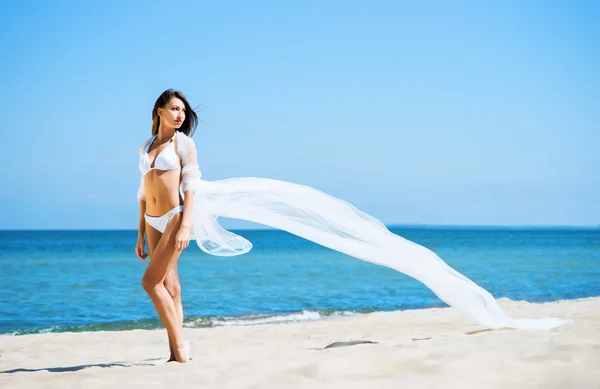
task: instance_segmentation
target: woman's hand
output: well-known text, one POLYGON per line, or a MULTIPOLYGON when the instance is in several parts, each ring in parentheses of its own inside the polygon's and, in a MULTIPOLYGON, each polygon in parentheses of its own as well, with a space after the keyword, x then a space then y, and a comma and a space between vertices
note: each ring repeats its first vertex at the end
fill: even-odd
POLYGON ((181 251, 189 246, 190 234, 190 227, 188 226, 182 225, 179 229, 176 236, 175 245, 176 250, 181 251))
POLYGON ((141 260, 145 260, 148 256, 148 254, 144 251, 145 245, 145 240, 143 236, 138 236, 138 239, 136 245, 135 250, 137 257, 141 259, 141 260))

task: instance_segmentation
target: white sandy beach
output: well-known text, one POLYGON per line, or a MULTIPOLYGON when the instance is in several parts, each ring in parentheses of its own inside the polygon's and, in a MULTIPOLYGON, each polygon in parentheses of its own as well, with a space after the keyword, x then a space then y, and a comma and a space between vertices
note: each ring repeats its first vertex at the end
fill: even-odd
POLYGON ((540 304, 500 300, 500 304, 511 316, 531 318, 549 316, 573 318, 574 322, 552 330, 509 330, 483 331, 450 308, 381 313, 311 322, 193 329, 185 329, 185 337, 192 345, 192 361, 187 364, 166 363, 168 347, 165 330, 44 334, 20 336, 0 336, 0 388, 9 388, 334 388, 560 388, 577 389, 600 388, 600 297, 540 304), (357 340, 378 342, 325 349, 328 344, 357 340))

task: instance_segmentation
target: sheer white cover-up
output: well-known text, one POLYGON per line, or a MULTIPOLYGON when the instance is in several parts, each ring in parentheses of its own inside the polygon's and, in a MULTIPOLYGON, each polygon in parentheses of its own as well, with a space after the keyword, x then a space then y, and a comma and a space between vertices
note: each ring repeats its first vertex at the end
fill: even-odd
MULTIPOLYGON (((505 315, 491 294, 449 266, 431 250, 392 233, 377 219, 359 210, 350 204, 311 187, 278 180, 252 177, 210 181, 202 180, 196 157, 196 149, 193 140, 182 133, 178 133, 177 148, 183 163, 181 192, 192 190, 195 194, 193 217, 194 223, 193 238, 204 252, 218 256, 234 256, 249 252, 253 246, 248 240, 221 227, 217 222, 218 216, 249 221, 283 230, 356 258, 397 270, 423 283, 443 301, 483 326, 494 329, 507 327, 522 329, 550 329, 571 321, 558 318, 524 319, 513 319, 505 315)), ((138 189, 138 198, 142 198, 143 188, 138 189)))

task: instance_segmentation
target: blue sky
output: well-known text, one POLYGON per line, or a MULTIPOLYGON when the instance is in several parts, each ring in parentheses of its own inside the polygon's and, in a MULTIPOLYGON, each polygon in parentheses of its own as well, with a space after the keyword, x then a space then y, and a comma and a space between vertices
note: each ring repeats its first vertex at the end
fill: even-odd
MULTIPOLYGON (((600 225, 600 50, 599 3, 594 1, 420 2, 381 1, 127 2, 26 1, 5 3, 0 18, 0 71, 3 148, 0 158, 3 168, 0 229, 136 229, 139 209, 135 196, 140 174, 137 165, 137 147, 150 133, 152 105, 161 92, 170 87, 182 90, 193 105, 205 105, 195 137, 204 178, 209 180, 245 176, 270 177, 310 185, 350 202, 388 224, 499 225, 600 225)), ((229 227, 246 226, 230 221, 229 227)))

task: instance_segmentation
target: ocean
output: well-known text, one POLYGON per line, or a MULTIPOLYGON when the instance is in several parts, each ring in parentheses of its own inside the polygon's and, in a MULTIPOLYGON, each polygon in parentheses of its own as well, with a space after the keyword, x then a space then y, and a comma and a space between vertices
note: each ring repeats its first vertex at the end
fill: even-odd
MULTIPOLYGON (((312 320, 379 311, 389 311, 446 306, 432 292, 417 281, 393 270, 352 258, 279 230, 245 230, 236 232, 250 240, 254 246, 251 252, 242 256, 225 258, 206 255, 193 242, 181 255, 178 266, 181 283, 186 327, 200 327, 312 320)), ((32 333, 161 328, 161 324, 152 304, 141 286, 141 278, 148 263, 134 256, 137 231, 0 231, 0 265, 3 270, 0 299, 0 333, 17 335, 32 333)), ((537 302, 600 296, 600 228, 532 228, 390 227, 392 232, 432 249, 450 265, 498 297, 537 302)))

